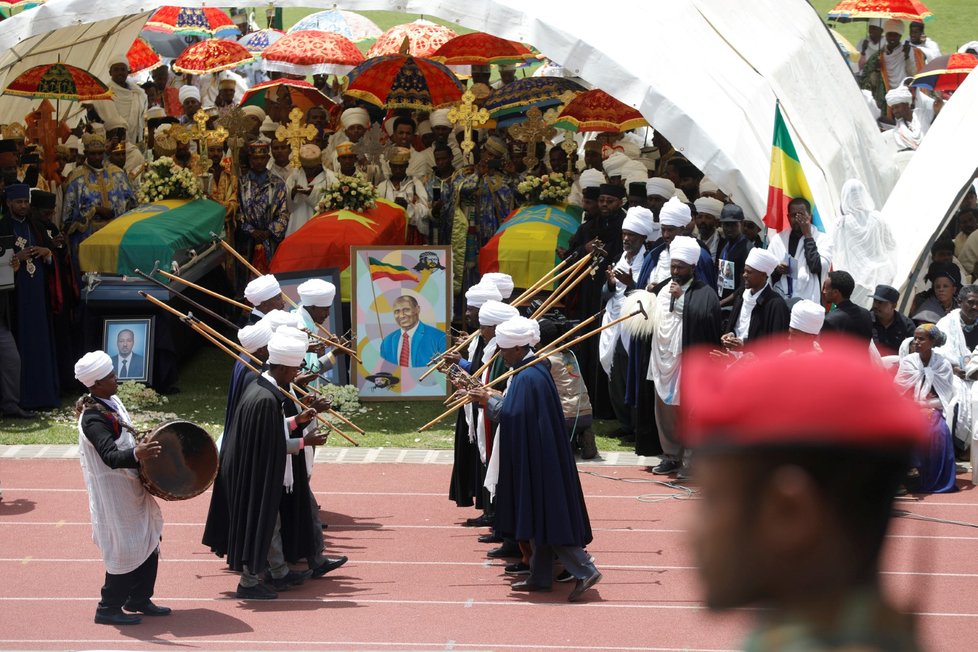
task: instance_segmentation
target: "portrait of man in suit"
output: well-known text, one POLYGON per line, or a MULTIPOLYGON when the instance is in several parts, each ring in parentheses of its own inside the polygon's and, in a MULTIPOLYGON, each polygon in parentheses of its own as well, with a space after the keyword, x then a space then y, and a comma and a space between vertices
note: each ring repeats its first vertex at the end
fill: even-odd
POLYGON ((416 298, 409 295, 402 295, 393 302, 393 316, 399 328, 385 336, 381 343, 381 357, 389 363, 403 367, 424 367, 436 355, 444 351, 446 347, 446 332, 420 321, 421 308, 416 298))
POLYGON ((134 352, 135 340, 135 332, 129 328, 118 331, 116 342, 117 354, 111 357, 113 365, 117 378, 121 380, 130 379, 142 379, 146 377, 144 356, 134 352))

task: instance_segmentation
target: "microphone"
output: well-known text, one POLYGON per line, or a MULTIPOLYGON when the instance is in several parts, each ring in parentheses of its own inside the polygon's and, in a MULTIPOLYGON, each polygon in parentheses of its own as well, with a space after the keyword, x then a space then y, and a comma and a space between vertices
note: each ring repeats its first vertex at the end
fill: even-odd
MULTIPOLYGON (((671 295, 670 300, 670 306, 669 311, 674 313, 675 309, 676 297, 675 295, 671 295)), ((675 276, 674 278, 673 276, 672 281, 672 282, 676 282, 675 276)))

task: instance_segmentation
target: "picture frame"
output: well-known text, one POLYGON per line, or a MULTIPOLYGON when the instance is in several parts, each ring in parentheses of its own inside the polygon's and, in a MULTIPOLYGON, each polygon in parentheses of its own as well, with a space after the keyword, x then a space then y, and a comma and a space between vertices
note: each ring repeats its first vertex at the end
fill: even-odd
POLYGON ((443 373, 432 373, 422 379, 432 358, 445 351, 450 343, 452 305, 451 246, 352 246, 351 251, 351 323, 361 363, 352 362, 353 380, 362 401, 406 400, 442 400, 448 395, 448 383, 443 373), (408 343, 408 352, 404 350, 405 335, 408 343))
POLYGON ((131 317, 107 317, 102 319, 102 349, 111 357, 117 378, 121 382, 131 380, 151 385, 155 343, 155 316, 133 316, 131 317), (126 359, 120 359, 121 354, 126 359))
MULTIPOLYGON (((280 272, 275 274, 282 291, 297 304, 301 303, 297 288, 305 281, 318 278, 332 283, 336 288, 336 293, 331 306, 327 326, 330 333, 342 335, 346 333, 345 322, 342 311, 342 301, 340 289, 340 270, 334 267, 328 268, 280 272)), ((342 356, 338 356, 338 362, 329 370, 323 374, 326 380, 335 385, 346 385, 348 381, 347 360, 342 356)))

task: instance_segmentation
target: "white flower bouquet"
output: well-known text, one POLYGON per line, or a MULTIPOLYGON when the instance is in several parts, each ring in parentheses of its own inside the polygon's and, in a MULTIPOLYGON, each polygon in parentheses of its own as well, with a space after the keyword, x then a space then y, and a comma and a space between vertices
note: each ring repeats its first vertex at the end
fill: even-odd
POLYGON ((180 199, 196 199, 203 196, 197 179, 191 170, 177 166, 172 158, 164 156, 147 165, 142 177, 142 181, 137 194, 138 201, 143 204, 165 200, 180 199))

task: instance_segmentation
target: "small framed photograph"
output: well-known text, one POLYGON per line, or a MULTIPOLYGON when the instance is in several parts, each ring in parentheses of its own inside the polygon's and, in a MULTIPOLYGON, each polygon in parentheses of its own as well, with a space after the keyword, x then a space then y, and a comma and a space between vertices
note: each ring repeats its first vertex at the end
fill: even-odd
POLYGON ((151 384, 154 343, 154 333, 155 317, 116 317, 103 319, 103 339, 102 348, 111 358, 117 378, 120 382, 130 380, 151 384))

